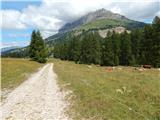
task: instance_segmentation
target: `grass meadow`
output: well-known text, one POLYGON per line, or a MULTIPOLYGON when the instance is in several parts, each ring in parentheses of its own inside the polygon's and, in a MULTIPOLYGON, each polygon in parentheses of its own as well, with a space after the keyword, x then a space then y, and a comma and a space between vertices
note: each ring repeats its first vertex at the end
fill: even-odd
POLYGON ((141 71, 136 70, 132 67, 124 67, 120 66, 116 67, 113 71, 108 71, 106 67, 101 67, 94 65, 89 66, 81 64, 76 64, 73 62, 63 61, 55 59, 49 61, 54 63, 54 70, 58 75, 58 79, 61 86, 64 89, 72 90, 74 94, 70 96, 71 98, 70 103, 71 101, 71 107, 68 113, 76 120, 160 120, 160 71, 157 69, 148 69, 141 71))
POLYGON ((28 59, 24 59, 8 58, 2 58, 1 61, 1 87, 2 91, 4 89, 12 89, 19 85, 25 80, 27 79, 30 74, 36 72, 40 66, 41 67, 43 65, 33 61, 29 61, 28 59))
MULTIPOLYGON (((71 104, 70 108, 68 112, 71 117, 75 120, 160 120, 160 71, 157 69, 148 69, 141 71, 137 70, 132 67, 128 67, 118 66, 114 69, 110 71, 107 67, 101 67, 96 65, 92 65, 76 64, 73 62, 66 61, 62 61, 57 59, 50 59, 49 62, 54 62, 54 70, 58 76, 58 82, 63 90, 70 90, 74 92, 68 97, 71 104)), ((1 77, 1 84, 2 90, 7 89, 14 88, 23 82, 32 73, 38 71, 36 70, 44 65, 30 60, 26 59, 1 58, 1 66, 2 70, 1 77)))

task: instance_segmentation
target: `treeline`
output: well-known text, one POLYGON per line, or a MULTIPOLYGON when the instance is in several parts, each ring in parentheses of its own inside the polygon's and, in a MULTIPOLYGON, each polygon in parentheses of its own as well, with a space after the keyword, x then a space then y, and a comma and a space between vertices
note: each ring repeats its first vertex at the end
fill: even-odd
POLYGON ((114 32, 108 32, 107 37, 103 39, 103 38, 100 37, 98 33, 92 31, 92 32, 83 33, 82 35, 76 36, 72 35, 64 40, 59 42, 55 43, 54 48, 54 57, 59 58, 63 60, 69 60, 77 62, 75 63, 94 64, 98 64, 107 66, 126 65, 126 66, 131 65, 136 65, 149 64, 155 67, 160 67, 160 18, 156 17, 153 21, 152 25, 147 25, 142 29, 137 29, 133 31, 130 33, 125 32, 122 34, 118 34, 114 32))
POLYGON ((14 49, 4 52, 1 53, 1 57, 6 57, 19 58, 28 58, 29 57, 28 52, 28 47, 24 47, 26 48, 22 48, 14 49))

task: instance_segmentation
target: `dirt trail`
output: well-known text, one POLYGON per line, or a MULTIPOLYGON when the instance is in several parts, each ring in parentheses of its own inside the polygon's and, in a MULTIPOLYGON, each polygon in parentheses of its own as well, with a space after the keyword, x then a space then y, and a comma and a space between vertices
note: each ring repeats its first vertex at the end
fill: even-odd
POLYGON ((45 65, 39 72, 38 72, 34 74, 27 80, 9 94, 5 101, 2 104, 1 108, 0 108, 2 112, 2 120, 69 120, 69 119, 65 114, 65 109, 68 105, 68 103, 64 101, 65 93, 60 91, 56 81, 56 75, 53 71, 53 63, 45 65))

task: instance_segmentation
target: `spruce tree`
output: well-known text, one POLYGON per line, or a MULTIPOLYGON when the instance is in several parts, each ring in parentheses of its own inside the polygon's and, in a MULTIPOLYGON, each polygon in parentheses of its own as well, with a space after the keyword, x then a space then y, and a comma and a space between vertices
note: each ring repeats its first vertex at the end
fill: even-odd
POLYGON ((85 63, 90 64, 92 61, 92 53, 93 55, 92 50, 93 49, 90 44, 92 42, 91 38, 89 34, 85 34, 84 38, 82 40, 81 54, 80 62, 83 63, 85 63))
POLYGON ((152 55, 153 50, 152 52, 153 42, 153 29, 152 25, 146 25, 144 28, 144 38, 141 43, 141 48, 142 54, 141 52, 142 59, 141 64, 150 64, 151 65, 152 64, 152 60, 154 59, 152 59, 153 55, 152 57, 153 53, 152 55))
POLYGON ((156 16, 153 21, 152 25, 153 29, 152 40, 152 48, 151 49, 152 53, 150 54, 152 54, 151 58, 152 56, 152 61, 151 62, 154 67, 160 67, 160 18, 156 16))
POLYGON ((67 41, 68 47, 68 60, 74 60, 74 53, 76 45, 75 43, 76 43, 75 37, 74 36, 72 37, 71 35, 70 40, 67 41))
POLYGON ((61 45, 61 43, 55 43, 54 45, 53 54, 55 58, 60 58, 61 45))
POLYGON ((80 52, 81 48, 81 44, 80 37, 78 36, 73 38, 74 42, 73 47, 73 59, 77 64, 80 60, 80 58, 81 50, 80 52))
POLYGON ((107 38, 104 39, 104 42, 102 48, 102 54, 101 61, 101 65, 112 66, 114 65, 114 56, 113 45, 111 35, 110 31, 109 33, 108 31, 107 38))
POLYGON ((47 57, 48 55, 44 40, 43 39, 39 31, 39 29, 36 33, 35 29, 32 33, 30 46, 29 47, 29 54, 31 55, 29 55, 31 59, 41 63, 45 63, 47 61, 47 57))
POLYGON ((122 34, 121 42, 121 46, 120 50, 121 48, 120 61, 121 65, 133 65, 134 63, 134 56, 132 55, 131 42, 131 38, 130 34, 125 31, 126 32, 122 34))
POLYGON ((36 31, 34 29, 31 36, 31 42, 29 48, 29 56, 32 60, 36 60, 36 48, 37 50, 36 42, 37 36, 36 35, 36 31))
POLYGON ((114 59, 113 57, 114 65, 119 65, 119 61, 120 51, 120 35, 114 32, 113 32, 112 36, 112 40, 113 48, 112 47, 114 54, 114 59))
POLYGON ((68 52, 69 54, 68 49, 69 51, 68 47, 69 43, 68 45, 68 41, 64 41, 61 46, 60 53, 60 58, 63 60, 68 60, 69 56, 68 58, 68 52))
POLYGON ((135 57, 132 59, 135 59, 135 64, 137 64, 137 65, 141 63, 142 59, 142 58, 141 54, 142 56, 141 51, 141 41, 143 41, 144 37, 143 30, 141 29, 137 29, 131 32, 131 34, 132 49, 132 55, 135 57))
POLYGON ((98 37, 96 33, 95 34, 93 33, 89 33, 85 34, 85 35, 82 41, 81 52, 81 57, 80 59, 81 63, 85 63, 89 64, 93 63, 94 64, 99 64, 100 62, 100 55, 101 49, 100 51, 101 47, 100 49, 100 43, 98 37))
POLYGON ((101 60, 101 46, 100 41, 101 39, 98 33, 96 32, 92 33, 91 36, 92 42, 91 43, 92 51, 93 57, 92 55, 93 61, 93 63, 96 64, 100 64, 101 60))

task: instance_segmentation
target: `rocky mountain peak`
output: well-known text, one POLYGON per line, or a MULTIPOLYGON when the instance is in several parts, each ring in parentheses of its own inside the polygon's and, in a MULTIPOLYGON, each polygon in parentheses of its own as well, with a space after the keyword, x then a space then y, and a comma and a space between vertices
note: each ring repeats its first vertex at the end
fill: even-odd
POLYGON ((112 12, 103 8, 101 9, 99 9, 92 13, 96 13, 95 14, 97 13, 98 14, 102 14, 106 13, 104 14, 110 13, 114 14, 112 12))
POLYGON ((103 8, 98 10, 97 10, 89 13, 83 16, 77 20, 71 23, 68 23, 64 25, 60 30, 59 28, 59 33, 63 33, 74 29, 82 25, 84 25, 91 22, 102 19, 106 19, 119 20, 129 20, 129 19, 122 15, 115 13, 112 12, 103 8))

